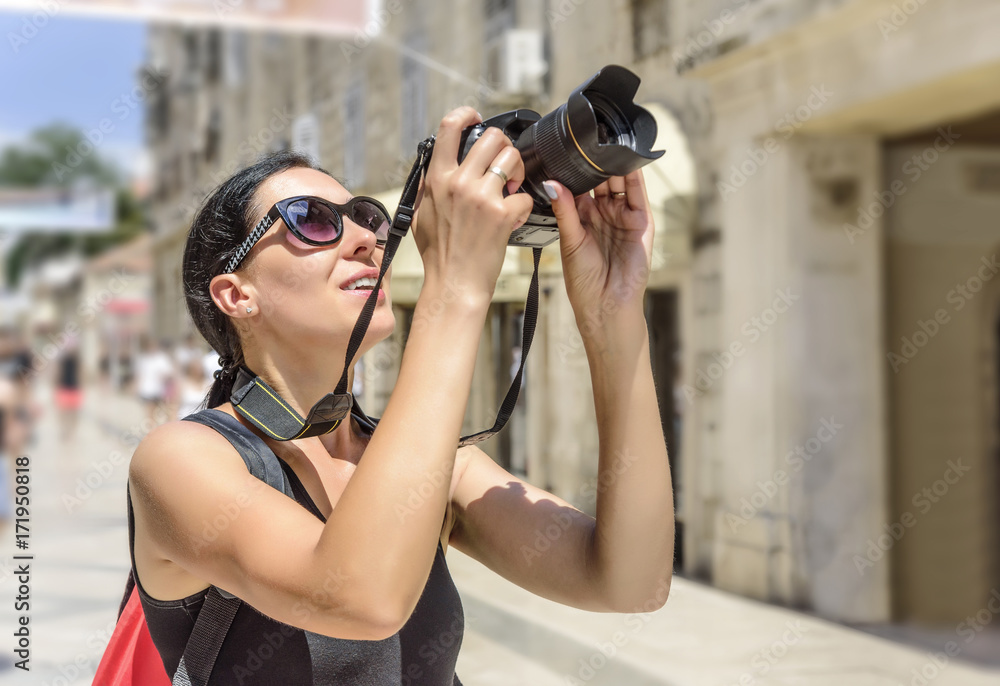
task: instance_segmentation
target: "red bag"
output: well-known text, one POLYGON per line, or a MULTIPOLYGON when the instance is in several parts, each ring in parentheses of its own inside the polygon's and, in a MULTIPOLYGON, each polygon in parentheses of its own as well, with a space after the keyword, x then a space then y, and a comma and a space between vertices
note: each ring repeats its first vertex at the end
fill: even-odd
POLYGON ((109 643, 105 650, 93 681, 93 686, 171 686, 171 681, 166 673, 160 656, 151 638, 140 602, 137 588, 133 587, 131 594, 119 618, 109 643))

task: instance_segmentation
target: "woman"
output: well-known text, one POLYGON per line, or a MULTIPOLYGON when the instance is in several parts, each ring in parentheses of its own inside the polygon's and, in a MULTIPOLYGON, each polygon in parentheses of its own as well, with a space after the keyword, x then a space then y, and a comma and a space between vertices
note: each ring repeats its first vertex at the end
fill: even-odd
MULTIPOLYGON (((154 639, 172 675, 186 639, 154 626, 173 611, 173 633, 190 632, 190 616, 211 583, 259 610, 259 615, 237 614, 213 673, 212 684, 458 684, 454 672, 459 640, 444 654, 425 650, 434 637, 461 627, 461 606, 444 561, 444 548, 451 544, 526 589, 564 604, 599 612, 651 611, 665 602, 672 571, 673 517, 669 469, 651 372, 642 298, 650 261, 653 227, 640 173, 614 179, 575 201, 561 184, 548 185, 559 224, 566 282, 591 364, 601 447, 598 468, 615 476, 601 481, 596 521, 562 500, 509 474, 473 445, 456 451, 481 332, 511 232, 525 221, 533 206, 527 194, 510 194, 525 178, 520 155, 503 134, 490 128, 459 166, 457 161, 461 131, 482 119, 471 108, 460 108, 443 119, 412 231, 426 271, 395 389, 373 434, 352 418, 324 436, 276 441, 234 409, 229 397, 236 365, 250 369, 301 416, 336 386, 341 375, 348 342, 369 290, 351 289, 378 272, 383 254, 377 234, 347 219, 337 243, 319 248, 300 241, 281 216, 240 259, 245 236, 283 199, 309 195, 342 205, 352 196, 332 178, 293 154, 278 155, 236 175, 209 197, 192 226, 185 255, 184 276, 189 308, 202 335, 228 362, 213 387, 206 412, 224 412, 252 429, 284 462, 300 486, 296 502, 254 480, 234 448, 212 428, 183 420, 155 428, 134 452, 129 481, 135 516, 134 567, 154 639), (252 659, 277 626, 296 629, 268 659, 252 659), (561 532, 538 544, 556 520, 561 532), (240 634, 251 623, 260 633, 240 634)), ((359 355, 391 334, 394 323, 386 278, 359 355)))

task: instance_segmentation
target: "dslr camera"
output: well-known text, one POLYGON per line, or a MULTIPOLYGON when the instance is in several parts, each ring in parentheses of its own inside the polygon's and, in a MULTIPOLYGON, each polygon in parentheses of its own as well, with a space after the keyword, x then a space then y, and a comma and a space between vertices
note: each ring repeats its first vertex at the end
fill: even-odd
POLYGON ((651 151, 657 135, 656 121, 648 111, 633 102, 641 79, 635 74, 622 66, 610 65, 603 68, 572 92, 566 103, 543 117, 533 110, 519 109, 495 116, 464 130, 459 153, 459 163, 465 158, 472 146, 490 126, 501 129, 519 151, 525 167, 525 180, 518 192, 528 193, 534 199, 534 208, 526 223, 513 232, 509 241, 510 245, 536 248, 550 244, 559 238, 556 220, 542 183, 550 179, 560 182, 575 196, 587 193, 612 176, 623 176, 662 156, 663 151, 651 151))

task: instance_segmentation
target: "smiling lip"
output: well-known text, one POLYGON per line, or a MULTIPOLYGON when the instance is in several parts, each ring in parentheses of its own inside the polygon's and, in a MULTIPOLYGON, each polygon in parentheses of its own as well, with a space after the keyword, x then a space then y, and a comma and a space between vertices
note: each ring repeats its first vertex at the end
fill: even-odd
POLYGON ((345 290, 352 283, 361 278, 367 278, 378 279, 379 275, 379 269, 373 268, 368 268, 358 272, 340 285, 340 289, 345 290))
MULTIPOLYGON (((363 296, 366 300, 370 295, 372 289, 359 289, 361 288, 349 291, 345 291, 348 295, 363 296)), ((380 288, 378 294, 377 303, 382 303, 385 299, 385 295, 384 290, 380 288)))
MULTIPOLYGON (((361 278, 371 278, 377 281, 379 276, 380 270, 376 268, 368 268, 355 273, 352 277, 341 284, 340 288, 347 294, 361 297, 368 298, 371 292, 372 288, 358 288, 351 290, 347 290, 347 286, 361 278)), ((376 300, 377 304, 385 301, 386 296, 383 288, 379 288, 379 292, 376 300)))

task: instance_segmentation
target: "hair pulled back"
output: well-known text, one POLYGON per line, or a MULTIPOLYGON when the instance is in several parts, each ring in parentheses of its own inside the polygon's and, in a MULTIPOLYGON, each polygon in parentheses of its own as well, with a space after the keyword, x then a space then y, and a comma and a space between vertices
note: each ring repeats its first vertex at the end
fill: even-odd
POLYGON ((254 196, 264 181, 278 173, 295 168, 310 168, 329 174, 314 163, 308 156, 289 151, 281 151, 263 157, 253 165, 243 168, 218 186, 206 199, 196 214, 186 241, 183 258, 182 277, 186 306, 193 322, 208 344, 220 355, 222 367, 217 373, 207 399, 207 408, 216 407, 229 399, 237 370, 244 361, 243 351, 239 334, 229 316, 222 312, 212 299, 209 290, 210 281, 221 272, 251 230, 255 209, 254 196))

